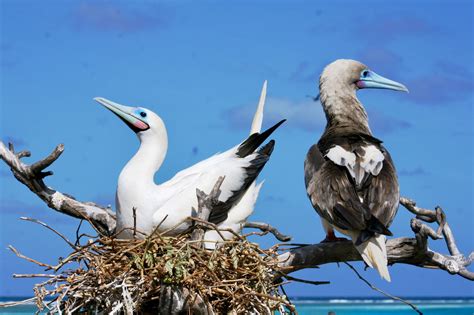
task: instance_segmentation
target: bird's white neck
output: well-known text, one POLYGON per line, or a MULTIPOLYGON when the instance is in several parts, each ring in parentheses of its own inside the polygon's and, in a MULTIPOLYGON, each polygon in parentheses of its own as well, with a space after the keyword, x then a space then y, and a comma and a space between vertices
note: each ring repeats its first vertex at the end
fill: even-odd
POLYGON ((159 134, 159 136, 155 134, 143 135, 139 135, 141 144, 137 152, 127 164, 122 171, 119 178, 119 189, 128 186, 126 189, 131 185, 137 187, 146 187, 155 186, 154 175, 158 170, 162 164, 166 155, 168 145, 168 141, 166 131, 159 134))
POLYGON ((356 89, 353 87, 336 80, 328 80, 320 83, 320 98, 328 123, 326 129, 333 127, 350 127, 364 133, 371 134, 371 133, 368 123, 368 117, 366 112, 356 95, 356 89))

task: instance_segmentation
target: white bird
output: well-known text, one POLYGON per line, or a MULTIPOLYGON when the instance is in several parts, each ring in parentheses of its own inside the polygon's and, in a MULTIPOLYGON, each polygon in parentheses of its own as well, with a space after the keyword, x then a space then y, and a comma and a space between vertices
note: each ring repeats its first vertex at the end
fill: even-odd
MULTIPOLYGON (((260 145, 285 121, 283 120, 261 134, 264 104, 266 95, 266 81, 265 81, 258 106, 252 124, 249 137, 241 143, 224 152, 213 156, 177 173, 172 179, 157 185, 154 181, 154 176, 164 161, 168 145, 167 132, 162 118, 147 108, 123 106, 101 97, 93 98, 98 102, 110 110, 128 125, 137 135, 140 141, 140 148, 120 173, 116 195, 117 229, 120 238, 132 238, 134 226, 140 233, 151 234, 159 224, 157 232, 163 232, 174 228, 169 234, 177 234, 189 228, 191 223, 187 218, 192 215, 192 208, 197 209, 196 188, 209 193, 220 176, 225 176, 219 198, 219 204, 212 209, 209 220, 220 228, 230 228, 236 232, 240 232, 242 225, 253 211, 262 183, 256 184, 255 180, 272 153, 274 145, 273 139, 259 149, 260 145), (137 214, 134 219, 133 208, 137 214)), ((215 231, 209 230, 204 237, 207 248, 214 248, 222 239, 215 231)), ((231 232, 222 232, 226 239, 232 238, 231 232)))

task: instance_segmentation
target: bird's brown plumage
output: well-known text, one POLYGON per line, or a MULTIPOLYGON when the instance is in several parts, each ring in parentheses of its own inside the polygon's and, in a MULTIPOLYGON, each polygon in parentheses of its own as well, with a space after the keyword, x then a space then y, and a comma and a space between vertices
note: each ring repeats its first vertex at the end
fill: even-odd
POLYGON ((336 240, 333 228, 351 237, 362 257, 368 266, 376 268, 383 278, 390 282, 390 277, 387 267, 387 259, 384 235, 392 235, 388 229, 397 212, 399 200, 399 188, 395 168, 389 153, 380 140, 372 136, 366 111, 357 98, 356 91, 360 88, 383 88, 406 91, 406 87, 399 83, 382 77, 372 72, 360 62, 342 59, 329 64, 320 76, 320 98, 327 120, 327 124, 321 139, 309 149, 304 166, 307 193, 314 208, 322 218, 322 222, 327 234, 326 240, 336 240))
POLYGON ((395 216, 398 207, 399 191, 397 178, 394 166, 388 151, 381 145, 381 141, 369 135, 354 132, 346 134, 323 135, 319 142, 311 147, 305 161, 305 181, 308 195, 313 206, 320 216, 334 226, 342 230, 353 230, 363 232, 359 242, 363 242, 376 233, 390 235, 388 229, 395 216), (383 167, 378 175, 367 174, 358 186, 353 179, 346 167, 338 165, 326 157, 327 151, 336 144, 350 152, 356 152, 367 145, 375 145, 384 155, 383 167))

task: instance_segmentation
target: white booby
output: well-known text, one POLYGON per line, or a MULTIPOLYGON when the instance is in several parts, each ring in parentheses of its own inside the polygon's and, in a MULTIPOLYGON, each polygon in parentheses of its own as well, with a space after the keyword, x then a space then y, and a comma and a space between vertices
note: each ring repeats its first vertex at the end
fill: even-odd
POLYGON ((391 281, 387 266, 387 257, 385 243, 385 235, 393 235, 388 229, 397 212, 399 201, 399 187, 395 168, 389 153, 380 140, 372 136, 366 111, 356 96, 356 90, 367 88, 389 89, 408 92, 407 88, 401 84, 378 75, 359 62, 341 59, 329 64, 320 75, 320 98, 327 120, 327 124, 323 134, 319 141, 309 149, 304 166, 307 193, 314 208, 320 216, 326 233, 325 241, 336 241, 340 239, 334 236, 334 229, 350 237, 367 265, 377 269, 382 278, 391 281))
MULTIPOLYGON (((253 211, 258 194, 262 184, 255 184, 256 178, 271 155, 274 145, 273 139, 259 149, 259 147, 284 120, 260 134, 266 91, 265 81, 252 125, 250 135, 245 141, 224 152, 213 156, 177 173, 173 178, 159 185, 155 184, 154 177, 165 158, 168 144, 166 127, 161 118, 151 110, 145 108, 124 106, 100 97, 94 99, 118 116, 122 120, 137 134, 140 142, 139 150, 127 164, 120 173, 116 195, 117 229, 120 238, 132 238, 134 225, 138 231, 149 235, 159 225, 157 232, 163 232, 173 228, 168 234, 177 234, 188 228, 190 224, 188 217, 192 215, 192 208, 197 209, 196 188, 209 193, 220 176, 225 176, 219 198, 219 203, 212 210, 208 221, 216 224, 221 228, 229 228, 239 233, 242 225, 253 211), (136 216, 132 215, 135 210, 136 216)), ((205 235, 206 247, 213 248, 222 238, 214 231, 210 230, 205 235)), ((231 232, 222 232, 227 239, 232 237, 231 232)))

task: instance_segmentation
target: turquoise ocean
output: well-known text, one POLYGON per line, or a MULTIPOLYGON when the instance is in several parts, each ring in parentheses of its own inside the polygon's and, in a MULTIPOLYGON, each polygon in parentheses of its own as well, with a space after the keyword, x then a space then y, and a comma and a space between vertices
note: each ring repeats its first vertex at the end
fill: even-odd
MULTIPOLYGON (((369 315, 400 315, 417 314, 408 306, 399 302, 387 299, 370 297, 350 298, 320 298, 296 297, 291 300, 296 306, 299 314, 304 315, 314 314, 315 315, 326 315, 331 311, 338 315, 368 314, 369 315)), ((415 298, 411 297, 406 299, 415 304, 424 314, 431 315, 474 315, 474 297, 469 298, 461 297, 437 298, 415 298)), ((6 308, 0 308, 0 314, 4 315, 11 314, 34 314, 36 310, 35 305, 25 305, 6 308)), ((17 301, 25 298, 0 297, 0 302, 17 301)))

